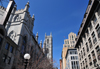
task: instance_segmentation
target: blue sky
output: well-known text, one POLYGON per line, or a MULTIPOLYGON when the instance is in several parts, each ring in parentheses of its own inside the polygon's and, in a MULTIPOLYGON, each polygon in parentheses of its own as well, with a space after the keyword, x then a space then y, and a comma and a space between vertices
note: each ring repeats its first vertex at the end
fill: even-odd
MULTIPOLYGON (((85 12, 87 7, 88 3, 89 0, 15 0, 15 1, 17 5, 17 9, 24 9, 25 5, 28 1, 30 2, 30 6, 29 11, 32 17, 33 13, 35 16, 35 20, 34 25, 33 32, 35 35, 38 31, 39 35, 39 40, 38 40, 40 43, 40 40, 44 41, 45 33, 47 33, 47 35, 50 35, 50 32, 52 32, 53 40, 53 59, 58 63, 55 65, 59 65, 59 59, 61 58, 61 54, 64 42, 65 41, 63 40, 68 38, 68 34, 71 32, 73 32, 77 34, 81 23, 85 12), (64 37, 65 35, 65 39, 64 37)), ((4 1, 4 5, 5 7, 5 3, 4 1)), ((60 69, 59 66, 57 67, 60 69)))

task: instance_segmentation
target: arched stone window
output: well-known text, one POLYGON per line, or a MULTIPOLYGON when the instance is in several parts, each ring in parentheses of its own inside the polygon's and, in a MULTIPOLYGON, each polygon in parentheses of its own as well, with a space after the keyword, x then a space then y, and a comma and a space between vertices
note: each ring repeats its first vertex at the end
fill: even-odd
POLYGON ((22 41, 21 52, 23 55, 26 51, 26 42, 27 44, 26 40, 26 36, 24 36, 22 41))

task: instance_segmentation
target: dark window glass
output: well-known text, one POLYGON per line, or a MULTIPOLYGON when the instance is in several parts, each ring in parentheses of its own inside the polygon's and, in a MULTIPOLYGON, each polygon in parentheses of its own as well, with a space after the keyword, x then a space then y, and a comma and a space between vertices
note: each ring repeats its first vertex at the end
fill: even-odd
POLYGON ((96 29, 98 36, 99 39, 100 37, 100 26, 98 24, 96 28, 96 29))
POLYGON ((89 49, 88 44, 86 42, 87 51, 88 53, 89 49))
POLYGON ((9 43, 6 43, 5 49, 7 49, 8 51, 9 47, 9 43))
POLYGON ((13 47, 11 45, 10 49, 10 52, 13 53, 13 47))
POLYGON ((49 43, 49 39, 47 39, 47 43, 49 43))
POLYGON ((94 31, 92 34, 93 43, 95 44, 97 41, 94 31))
POLYGON ((24 54, 26 50, 26 35, 23 39, 23 43, 21 49, 21 53, 24 54))
POLYGON ((92 48, 92 45, 91 38, 88 39, 90 48, 92 48))
POLYGON ((24 45, 22 45, 21 52, 23 55, 24 53, 24 45))

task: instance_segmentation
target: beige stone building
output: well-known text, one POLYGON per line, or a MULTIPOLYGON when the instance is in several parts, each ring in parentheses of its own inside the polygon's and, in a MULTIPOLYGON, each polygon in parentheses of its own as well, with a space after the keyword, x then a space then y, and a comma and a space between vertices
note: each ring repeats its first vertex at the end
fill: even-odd
POLYGON ((89 2, 85 13, 84 16, 83 20, 81 25, 77 36, 76 43, 75 47, 78 48, 78 52, 80 67, 80 69, 100 69, 100 56, 99 58, 100 54, 100 49, 99 51, 100 45, 100 0, 89 0, 89 2))
POLYGON ((62 53, 62 69, 65 69, 66 67, 66 58, 65 60, 66 54, 68 49, 76 47, 75 46, 75 42, 76 34, 71 32, 68 36, 68 39, 65 39, 64 41, 62 53))

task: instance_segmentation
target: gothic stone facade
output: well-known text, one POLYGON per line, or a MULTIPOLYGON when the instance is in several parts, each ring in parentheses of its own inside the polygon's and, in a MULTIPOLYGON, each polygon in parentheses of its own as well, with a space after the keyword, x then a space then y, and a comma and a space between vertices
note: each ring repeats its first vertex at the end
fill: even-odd
POLYGON ((49 35, 51 36, 47 36, 45 33, 45 38, 43 46, 43 52, 45 53, 45 57, 46 55, 47 57, 50 61, 51 63, 53 60, 53 43, 52 34, 49 35))
MULTIPOLYGON (((13 68, 19 67, 15 65, 17 65, 17 61, 20 66, 20 64, 19 59, 23 59, 23 57, 25 53, 30 53, 31 55, 31 59, 32 57, 33 59, 34 57, 33 62, 34 60, 35 55, 40 55, 40 54, 44 55, 43 51, 42 50, 38 44, 38 43, 35 38, 34 34, 31 32, 33 32, 34 20, 35 20, 34 15, 31 17, 28 10, 29 10, 29 1, 25 6, 25 8, 20 10, 15 10, 17 9, 16 5, 13 9, 11 13, 8 21, 5 27, 2 24, 2 26, 0 26, 0 56, 1 54, 0 59, 0 67, 1 67, 0 69, 9 69, 7 68, 11 69, 13 65, 13 68), (18 55, 18 58, 15 57, 15 53, 17 57, 18 55), (35 51, 33 51, 31 50, 35 49, 35 51), (12 50, 13 48, 13 52, 12 54, 12 50), (2 27, 3 26, 3 30, 2 27)), ((7 9, 4 9, 6 8, 0 6, 0 22, 3 19, 4 15, 5 14, 7 9)), ((23 63, 22 65, 24 66, 23 63)))

